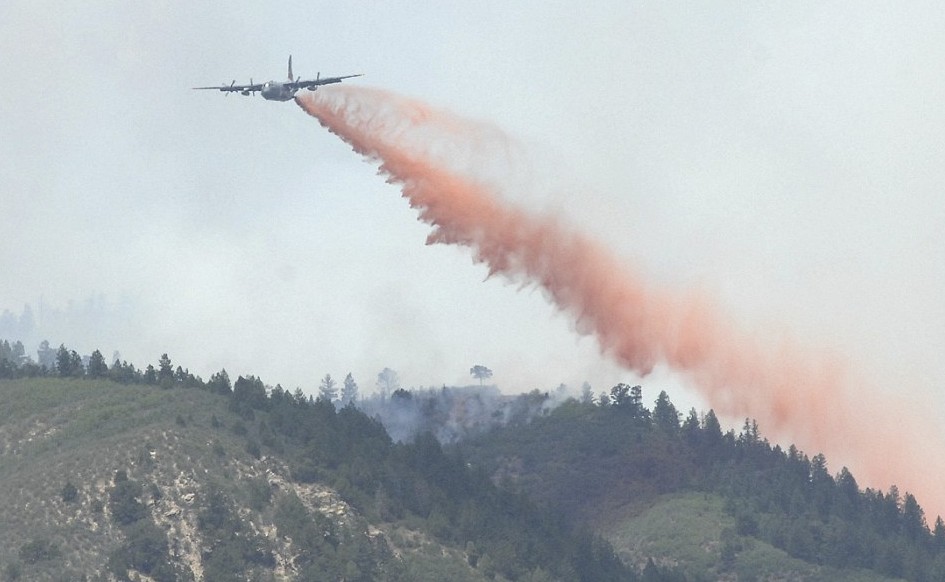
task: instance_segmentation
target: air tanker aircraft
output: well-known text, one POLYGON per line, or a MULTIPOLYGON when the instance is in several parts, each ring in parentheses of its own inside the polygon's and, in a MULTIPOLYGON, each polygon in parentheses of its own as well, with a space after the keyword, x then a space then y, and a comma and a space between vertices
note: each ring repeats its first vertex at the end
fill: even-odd
POLYGON ((194 90, 217 90, 228 93, 237 92, 246 97, 259 91, 264 99, 276 101, 287 101, 292 100, 300 89, 316 90, 318 86, 337 83, 345 79, 361 76, 361 74, 321 78, 319 73, 314 80, 300 80, 300 78, 293 78, 292 65, 292 58, 290 54, 288 61, 288 82, 270 81, 259 84, 254 84, 251 79, 249 85, 235 85, 235 80, 228 86, 195 87, 194 90))

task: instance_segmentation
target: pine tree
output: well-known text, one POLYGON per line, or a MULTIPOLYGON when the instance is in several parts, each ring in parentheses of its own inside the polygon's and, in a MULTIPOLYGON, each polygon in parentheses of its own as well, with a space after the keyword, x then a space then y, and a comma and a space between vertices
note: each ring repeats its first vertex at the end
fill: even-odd
POLYGON ((72 375, 72 363, 69 351, 62 343, 56 353, 55 363, 56 361, 56 367, 61 377, 68 377, 72 375))
POLYGON ((46 368, 50 372, 56 369, 58 355, 56 350, 51 348, 48 340, 43 340, 40 345, 37 351, 38 361, 39 365, 46 368))
POLYGON ((71 375, 75 377, 81 377, 84 375, 85 371, 81 356, 74 350, 72 350, 69 355, 70 361, 70 365, 71 375))
POLYGON ((88 367, 88 375, 93 378, 105 378, 108 374, 108 367, 103 356, 99 350, 95 350, 90 357, 88 367))
POLYGON ((939 552, 945 551, 945 519, 944 521, 940 515, 936 519, 934 529, 934 543, 939 552))
POLYGON ((910 493, 906 493, 902 503, 902 530, 908 540, 915 541, 925 538, 929 532, 923 510, 914 496, 910 493))
POLYGON ((159 361, 158 376, 158 382, 163 385, 169 385, 173 383, 173 370, 172 363, 167 353, 163 353, 159 361))
POLYGON ((326 374, 324 378, 321 381, 319 389, 319 398, 331 402, 335 401, 338 397, 338 391, 337 384, 331 376, 330 374, 326 374))
POLYGON ((670 435, 675 435, 679 430, 679 414, 674 406, 671 402, 668 395, 665 390, 660 392, 655 404, 653 412, 653 420, 656 427, 670 435))
POLYGON ((227 395, 232 392, 232 386, 228 374, 224 368, 221 371, 216 373, 211 376, 207 386, 210 392, 214 393, 227 395))
POLYGON ((623 410, 629 408, 630 398, 629 394, 630 388, 627 384, 619 383, 612 387, 609 399, 613 407, 623 410))
POLYGON ((19 367, 26 363, 28 359, 26 355, 25 347, 21 341, 16 341, 11 345, 12 360, 15 366, 19 367))
POLYGON ((348 373, 344 379, 341 394, 341 402, 343 406, 356 401, 358 396, 358 386, 351 373, 348 373))
POLYGON ((146 369, 144 375, 144 382, 147 384, 152 385, 157 383, 157 373, 153 365, 149 364, 146 369))
POLYGON ((699 418, 695 408, 693 406, 690 410, 682 426, 683 435, 687 443, 692 446, 696 445, 699 442, 701 431, 699 418))
POLYGON ((705 415, 702 422, 702 428, 703 442, 710 447, 715 447, 721 445, 722 441, 722 433, 720 423, 712 408, 705 415))

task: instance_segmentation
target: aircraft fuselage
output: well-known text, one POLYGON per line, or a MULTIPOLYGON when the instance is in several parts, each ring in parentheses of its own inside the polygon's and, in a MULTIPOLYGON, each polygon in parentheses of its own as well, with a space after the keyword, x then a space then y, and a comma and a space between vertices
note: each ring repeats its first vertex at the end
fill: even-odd
POLYGON ((282 83, 273 81, 264 83, 260 92, 263 98, 267 100, 280 101, 288 101, 294 99, 297 90, 286 86, 282 83))

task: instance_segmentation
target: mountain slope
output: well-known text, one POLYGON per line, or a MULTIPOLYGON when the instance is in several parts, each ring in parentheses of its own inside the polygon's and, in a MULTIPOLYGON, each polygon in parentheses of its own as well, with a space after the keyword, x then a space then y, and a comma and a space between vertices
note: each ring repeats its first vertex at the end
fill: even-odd
POLYGON ((735 577, 739 580, 803 580, 814 582, 891 582, 898 579, 889 578, 864 569, 840 569, 815 565, 790 556, 784 551, 754 537, 737 535, 735 518, 724 511, 724 498, 711 494, 688 493, 661 496, 639 514, 629 515, 613 521, 605 533, 626 560, 639 563, 652 559, 661 564, 683 568, 692 580, 714 580, 735 577))
POLYGON ((767 578, 777 575, 803 579, 866 579, 902 578, 921 581, 945 579, 945 523, 938 519, 932 532, 916 499, 893 488, 888 492, 859 489, 852 474, 844 468, 834 476, 828 472, 823 454, 810 458, 793 447, 786 451, 772 446, 760 436, 757 425, 747 421, 741 433, 723 432, 712 411, 699 418, 693 410, 682 423, 664 392, 651 412, 641 405, 639 388, 617 385, 602 405, 572 400, 526 424, 512 424, 457 445, 471 461, 505 483, 607 536, 620 555, 641 566, 652 558, 657 564, 675 564, 692 579, 724 579, 738 573, 740 579, 767 578), (687 506, 682 500, 702 499, 712 500, 713 525, 702 524, 703 538, 687 538, 687 520, 706 510, 687 506), (690 541, 680 546, 652 542, 669 536, 690 541), (670 524, 657 518, 664 513, 676 516, 670 524))
POLYGON ((412 444, 393 443, 381 425, 351 406, 336 410, 332 404, 264 385, 257 377, 240 378, 231 386, 223 372, 206 383, 182 373, 163 377, 127 369, 129 379, 150 383, 126 384, 86 378, 0 379, 0 565, 6 578, 37 580, 209 580, 495 580, 635 581, 638 575, 619 560, 610 545, 597 536, 576 532, 552 512, 539 510, 524 496, 496 488, 485 474, 473 469, 460 457, 446 453, 430 434, 420 435, 412 444))
POLYGON ((146 571, 155 579, 242 579, 253 572, 260 579, 304 579, 306 568, 328 575, 339 569, 347 579, 410 579, 429 571, 447 571, 455 578, 480 581, 484 577, 466 564, 464 555, 401 527, 397 539, 412 540, 400 548, 388 541, 386 528, 373 527, 334 490, 320 483, 294 482, 286 463, 274 455, 260 455, 256 426, 229 409, 227 399, 205 391, 119 385, 108 381, 41 379, 0 381, 0 552, 0 563, 7 578, 60 580, 101 579, 146 571), (330 559, 309 560, 305 557, 315 546, 330 559))

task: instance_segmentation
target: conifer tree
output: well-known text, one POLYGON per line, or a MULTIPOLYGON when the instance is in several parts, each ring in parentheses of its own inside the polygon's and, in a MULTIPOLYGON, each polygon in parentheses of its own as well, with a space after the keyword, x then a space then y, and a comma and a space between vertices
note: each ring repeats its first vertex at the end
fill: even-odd
POLYGON ((63 377, 68 377, 72 375, 71 362, 70 353, 62 343, 56 353, 56 366, 60 376, 63 377))
POLYGON ((232 386, 228 374, 224 368, 220 371, 212 375, 207 385, 208 389, 213 393, 226 395, 232 393, 232 386))
POLYGON ((337 384, 330 374, 326 374, 324 378, 321 381, 319 389, 319 398, 333 403, 338 397, 338 391, 337 384))
POLYGON ((358 394, 358 386, 351 373, 348 373, 344 379, 341 394, 341 404, 346 405, 357 400, 358 394))
POLYGON ((168 385, 173 383, 173 370, 172 363, 167 353, 163 353, 159 361, 159 365, 157 377, 159 383, 163 385, 168 385))
POLYGON ((653 421, 656 427, 671 435, 675 435, 679 429, 679 414, 674 406, 671 402, 668 395, 665 390, 660 392, 653 409, 653 421))
POLYGON ((93 378, 105 378, 108 374, 108 367, 103 356, 99 350, 95 350, 92 354, 89 360, 88 371, 88 375, 93 378))

